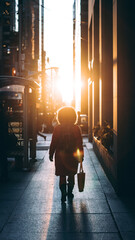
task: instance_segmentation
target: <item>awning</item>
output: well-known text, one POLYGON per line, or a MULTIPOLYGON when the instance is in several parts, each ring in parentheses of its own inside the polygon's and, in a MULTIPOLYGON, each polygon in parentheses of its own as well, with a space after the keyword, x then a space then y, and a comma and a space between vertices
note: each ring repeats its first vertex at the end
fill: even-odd
POLYGON ((0 76, 0 88, 12 85, 28 86, 31 88, 38 88, 41 86, 34 80, 28 79, 20 77, 14 76, 7 76, 3 75, 5 76, 0 76))

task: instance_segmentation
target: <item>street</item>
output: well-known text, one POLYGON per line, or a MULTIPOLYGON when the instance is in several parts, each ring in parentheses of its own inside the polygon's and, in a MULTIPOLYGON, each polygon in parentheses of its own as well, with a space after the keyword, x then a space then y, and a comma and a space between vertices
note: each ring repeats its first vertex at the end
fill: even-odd
POLYGON ((47 138, 45 142, 43 138, 38 137, 37 152, 37 161, 30 172, 16 171, 11 171, 9 181, 3 185, 0 185, 0 240, 57 240, 74 239, 109 240, 131 240, 135 239, 135 206, 132 206, 131 200, 127 199, 125 201, 120 199, 116 194, 105 174, 93 150, 91 142, 90 144, 85 136, 84 140, 83 138, 85 155, 84 158, 84 170, 86 174, 86 179, 84 192, 80 193, 78 190, 77 181, 74 189, 74 198, 72 203, 61 204, 61 197, 58 182, 58 177, 55 176, 54 171, 54 163, 49 161, 47 148, 50 146, 51 134, 47 134, 47 138))

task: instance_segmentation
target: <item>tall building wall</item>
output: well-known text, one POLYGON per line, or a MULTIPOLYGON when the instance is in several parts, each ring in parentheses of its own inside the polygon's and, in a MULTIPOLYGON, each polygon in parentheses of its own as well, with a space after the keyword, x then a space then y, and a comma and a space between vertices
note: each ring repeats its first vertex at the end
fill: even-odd
POLYGON ((100 120, 99 121, 101 127, 103 125, 105 120, 109 121, 113 129, 113 144, 111 157, 107 159, 105 155, 101 154, 101 148, 98 146, 95 153, 99 154, 107 174, 119 193, 135 193, 134 183, 135 177, 134 173, 135 169, 134 136, 135 131, 133 127, 135 120, 135 83, 134 78, 135 74, 134 61, 135 50, 134 46, 135 38, 135 30, 134 32, 135 21, 134 16, 135 6, 132 1, 102 0, 94 0, 96 1, 89 0, 89 6, 93 7, 89 9, 88 24, 88 58, 90 70, 89 93, 89 98, 88 103, 90 136, 93 137, 92 132, 92 128, 96 125, 95 118, 100 120))
POLYGON ((16 69, 16 74, 24 77, 30 74, 38 71, 39 47, 39 1, 27 0, 2 0, 0 3, 0 33, 1 31, 0 38, 0 74, 12 75, 12 69, 16 69))
POLYGON ((81 29, 80 20, 81 22, 80 14, 80 10, 81 4, 80 0, 76 0, 76 6, 75 4, 76 9, 76 13, 75 30, 75 107, 77 111, 81 111, 81 37, 81 29))
POLYGON ((35 1, 31 0, 19 0, 19 36, 20 56, 20 67, 21 65, 20 71, 20 75, 25 76, 27 76, 33 73, 38 71, 39 48, 39 23, 40 25, 39 16, 39 10, 40 2, 39 0, 35 1))
POLYGON ((75 25, 76 21, 76 12, 75 8, 76 10, 75 4, 76 6, 76 0, 74 0, 73 5, 73 87, 74 85, 73 92, 73 105, 75 108, 75 29, 76 23, 75 25))
POLYGON ((73 59, 74 79, 74 84, 75 90, 74 94, 75 104, 75 108, 83 113, 87 114, 88 112, 88 94, 87 90, 88 72, 88 0, 81 1, 79 0, 75 0, 73 6, 74 10, 73 23, 73 59))
POLYGON ((11 75, 12 73, 12 69, 17 67, 18 57, 18 34, 16 26, 17 25, 16 20, 17 11, 16 6, 16 0, 6 1, 7 0, 3 0, 1 1, 0 2, 0 47, 0 74, 5 75, 11 75))
POLYGON ((84 0, 86 1, 81 1, 81 84, 82 88, 81 89, 81 112, 87 114, 88 114, 88 93, 87 89, 88 81, 88 0, 84 0))
POLYGON ((135 181, 135 173, 134 175, 135 168, 135 164, 134 160, 135 158, 134 145, 135 147, 134 138, 135 130, 133 127, 135 120, 135 82, 134 78, 135 74, 134 62, 135 50, 134 46, 135 38, 135 33, 134 29, 135 21, 134 17, 135 5, 132 1, 114 1, 113 12, 113 22, 114 26, 113 31, 113 45, 114 49, 113 54, 113 73, 114 89, 115 89, 113 97, 113 115, 115 126, 114 139, 115 137, 115 157, 118 163, 118 171, 120 190, 121 192, 126 191, 131 193, 135 193, 135 190, 133 182, 135 181))

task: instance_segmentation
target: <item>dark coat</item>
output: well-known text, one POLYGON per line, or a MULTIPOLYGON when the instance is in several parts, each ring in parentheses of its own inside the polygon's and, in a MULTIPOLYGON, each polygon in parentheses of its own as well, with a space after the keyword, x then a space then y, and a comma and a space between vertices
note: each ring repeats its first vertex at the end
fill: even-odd
POLYGON ((80 157, 83 158, 83 149, 81 132, 80 127, 77 125, 73 125, 69 126, 65 125, 57 125, 54 130, 50 147, 49 154, 52 158, 55 152, 55 173, 57 176, 61 176, 63 175, 68 176, 72 174, 74 175, 78 172, 77 171, 79 160, 80 159, 76 157, 76 150, 79 149, 81 154, 80 157), (69 136, 67 135, 73 136, 71 140, 71 142, 73 138, 73 145, 74 151, 67 151, 65 144, 66 136, 69 136))

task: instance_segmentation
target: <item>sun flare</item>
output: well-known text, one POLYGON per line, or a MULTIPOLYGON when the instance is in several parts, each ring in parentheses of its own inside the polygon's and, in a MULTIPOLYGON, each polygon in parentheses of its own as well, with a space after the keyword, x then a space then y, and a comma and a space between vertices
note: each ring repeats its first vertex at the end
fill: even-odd
POLYGON ((63 73, 63 77, 62 75, 57 82, 57 91, 58 91, 62 98, 63 103, 67 104, 68 105, 72 103, 73 97, 73 84, 72 75, 70 76, 69 74, 69 76, 63 73))

